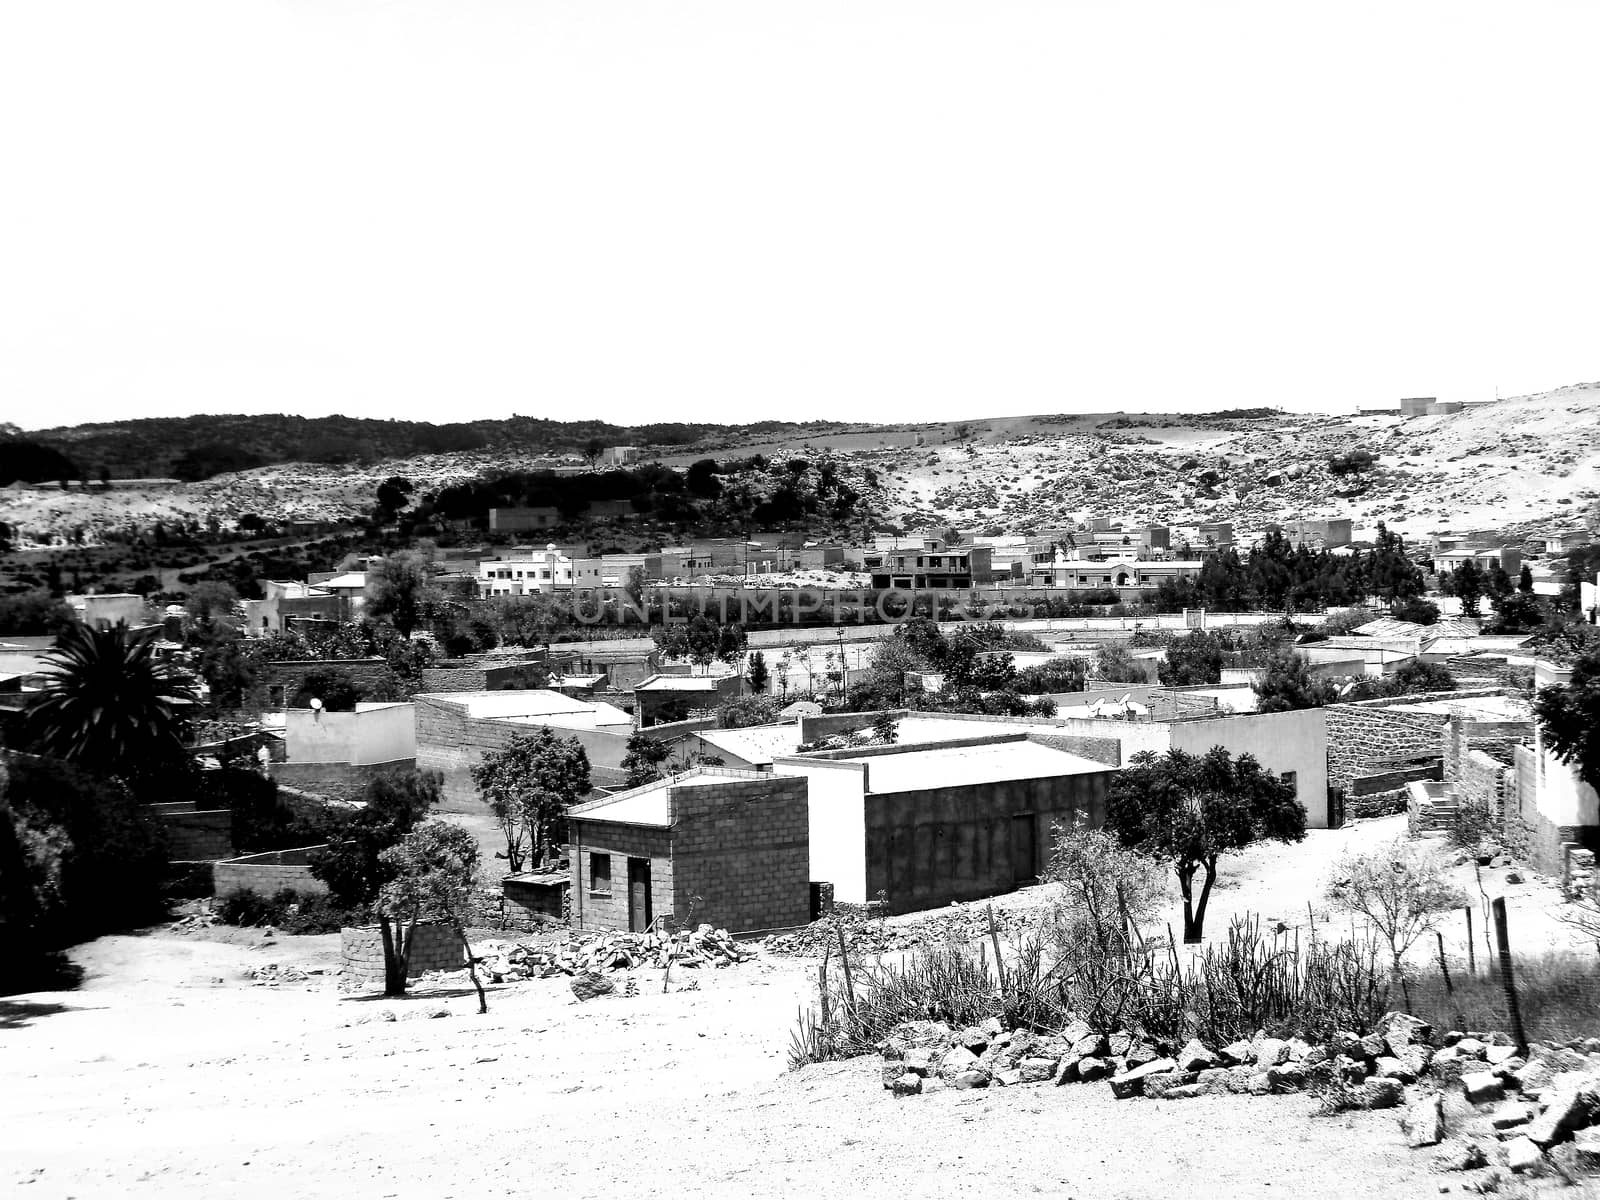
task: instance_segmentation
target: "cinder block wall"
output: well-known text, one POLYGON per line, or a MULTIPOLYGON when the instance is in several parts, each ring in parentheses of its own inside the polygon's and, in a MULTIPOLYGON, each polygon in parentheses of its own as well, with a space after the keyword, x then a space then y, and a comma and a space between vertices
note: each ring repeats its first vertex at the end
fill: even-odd
MULTIPOLYGON (((362 989, 375 987, 381 989, 384 983, 384 958, 381 930, 375 926, 345 927, 341 932, 341 957, 344 971, 340 987, 362 989)), ((419 924, 416 930, 407 972, 408 980, 428 971, 451 971, 463 969, 465 965, 464 947, 453 929, 443 925, 419 924)))
POLYGON ((573 883, 571 910, 574 929, 627 929, 629 925, 628 857, 649 859, 651 866, 651 905, 653 919, 674 915, 674 870, 671 853, 671 833, 667 827, 632 826, 569 817, 569 853, 573 883), (594 854, 609 854, 611 875, 609 891, 604 893, 595 891, 591 861, 594 854))
POLYGON ((804 778, 776 776, 757 780, 738 780, 673 788, 672 845, 675 913, 684 919, 741 932, 805 925, 810 920, 808 787, 804 778))
POLYGON ((271 895, 285 888, 308 894, 327 894, 326 884, 312 876, 308 863, 309 856, 321 846, 280 851, 268 852, 216 862, 212 869, 214 895, 219 898, 237 891, 252 890, 263 895, 271 895))
POLYGON ((234 856, 231 838, 232 814, 228 809, 196 810, 191 806, 175 804, 150 805, 151 812, 162 824, 167 842, 169 861, 186 861, 226 859, 234 856))

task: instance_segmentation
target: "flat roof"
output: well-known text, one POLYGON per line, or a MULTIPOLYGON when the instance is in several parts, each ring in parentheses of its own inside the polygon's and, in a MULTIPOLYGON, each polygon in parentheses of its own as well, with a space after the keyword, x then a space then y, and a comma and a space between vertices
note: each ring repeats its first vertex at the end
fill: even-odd
POLYGON ((422 693, 424 697, 463 705, 472 718, 488 718, 530 716, 546 716, 588 712, 602 706, 549 689, 519 689, 511 690, 422 693))
POLYGON ((662 827, 670 826, 672 813, 670 792, 675 789, 722 784, 732 779, 761 778, 750 772, 695 769, 683 774, 645 784, 640 787, 577 805, 568 810, 568 816, 573 818, 662 827))
POLYGON ((1513 721, 1531 721, 1532 715, 1529 705, 1518 697, 1507 695, 1471 697, 1455 700, 1444 698, 1412 704, 1398 704, 1385 706, 1387 710, 1407 712, 1452 715, 1458 714, 1469 718, 1476 717, 1492 720, 1513 721))
POLYGON ((731 675, 704 675, 700 676, 678 675, 658 675, 650 677, 635 685, 633 690, 678 691, 715 691, 719 680, 731 678, 731 675))
POLYGON ((867 764, 867 791, 872 794, 897 793, 1007 781, 1109 773, 1114 767, 1030 741, 932 748, 908 753, 851 757, 840 760, 867 764))
POLYGON ((775 757, 796 753, 800 743, 800 729, 798 724, 788 724, 755 726, 733 729, 710 729, 698 731, 697 736, 704 742, 754 765, 770 765, 775 757))

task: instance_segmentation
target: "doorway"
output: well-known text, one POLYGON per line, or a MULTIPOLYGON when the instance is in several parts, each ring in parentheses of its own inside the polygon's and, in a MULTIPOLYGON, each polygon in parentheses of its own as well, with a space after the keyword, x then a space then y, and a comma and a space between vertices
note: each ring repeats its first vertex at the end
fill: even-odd
POLYGON ((1013 883, 1020 886, 1034 881, 1038 873, 1035 818, 1033 814, 1015 815, 1011 820, 1011 848, 1013 875, 1013 883))
POLYGON ((633 932, 646 932, 653 921, 651 903, 651 876, 649 859, 630 857, 628 863, 629 929, 633 932))

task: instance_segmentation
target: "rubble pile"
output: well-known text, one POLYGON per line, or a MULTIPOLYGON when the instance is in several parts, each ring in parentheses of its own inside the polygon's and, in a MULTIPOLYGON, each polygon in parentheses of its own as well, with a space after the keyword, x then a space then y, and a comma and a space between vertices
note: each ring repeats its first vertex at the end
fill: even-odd
MULTIPOLYGON (((872 956, 910 950, 949 941, 968 942, 989 937, 989 912, 988 907, 953 905, 948 909, 904 924, 853 916, 827 917, 792 933, 769 935, 762 943, 769 953, 791 956, 821 957, 825 953, 839 953, 837 926, 843 925, 846 943, 851 952, 872 956)), ((1039 914, 1028 910, 1006 911, 996 909, 993 914, 996 929, 1002 937, 1027 933, 1039 922, 1039 914)))
POLYGON ((1171 1100, 1226 1094, 1263 1095, 1313 1091, 1329 1109, 1403 1109, 1401 1127, 1411 1148, 1439 1147, 1433 1164, 1442 1170, 1501 1169, 1516 1174, 1600 1173, 1600 1037, 1557 1045, 1535 1042, 1524 1057, 1505 1032, 1448 1032, 1435 1041, 1431 1025, 1405 1013, 1387 1013, 1372 1034, 1338 1033, 1323 1044, 1264 1035, 1213 1048, 1194 1038, 1180 1046, 1122 1031, 1105 1035, 1077 1019, 1055 1034, 1005 1029, 997 1019, 959 1030, 932 1020, 898 1025, 880 1045, 882 1087, 901 1097, 955 1089, 1103 1081, 1117 1099, 1140 1097, 1171 1100))
POLYGON ((257 967, 247 967, 243 973, 244 978, 259 987, 275 987, 285 984, 303 984, 308 982, 315 976, 322 976, 328 973, 324 967, 311 967, 305 968, 273 962, 269 962, 257 967))
POLYGON ((738 942, 725 930, 702 924, 692 931, 635 933, 617 932, 574 934, 556 948, 494 942, 475 947, 473 953, 493 983, 560 975, 605 978, 600 972, 642 968, 725 966, 751 959, 756 952, 738 942))

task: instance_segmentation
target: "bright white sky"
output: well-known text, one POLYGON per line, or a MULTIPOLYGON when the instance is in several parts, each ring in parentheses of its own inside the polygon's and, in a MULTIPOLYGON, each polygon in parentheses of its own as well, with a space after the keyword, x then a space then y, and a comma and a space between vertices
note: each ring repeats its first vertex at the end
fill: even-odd
POLYGON ((17 0, 0 6, 0 419, 31 426, 210 410, 453 419, 523 413, 571 420, 933 419, 1081 410, 1347 406, 1416 394, 1478 399, 1600 378, 1600 3, 1421 3, 1009 0, 17 0))

